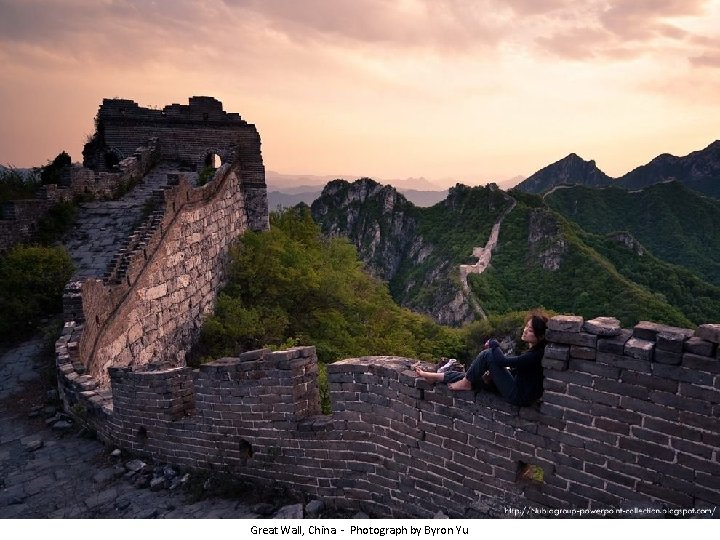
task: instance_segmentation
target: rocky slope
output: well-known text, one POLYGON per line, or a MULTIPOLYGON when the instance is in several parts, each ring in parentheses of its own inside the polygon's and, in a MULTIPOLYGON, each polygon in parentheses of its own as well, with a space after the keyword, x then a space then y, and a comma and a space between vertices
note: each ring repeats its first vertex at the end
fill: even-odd
POLYGON ((646 319, 682 326, 714 320, 720 309, 720 288, 698 275, 699 270, 713 271, 716 265, 714 243, 720 239, 720 206, 713 200, 701 196, 677 183, 663 184, 635 193, 618 188, 594 189, 579 186, 555 191, 545 199, 515 190, 507 194, 493 186, 474 188, 459 185, 451 189, 447 199, 430 208, 416 208, 393 189, 366 179, 353 183, 333 182, 312 207, 313 216, 326 234, 348 236, 373 274, 387 281, 394 299, 401 305, 433 317, 437 322, 458 325, 478 318, 542 306, 552 311, 579 313, 589 319, 612 311, 627 325, 646 319), (500 216, 505 214, 490 261, 479 275, 466 270, 479 262, 478 258, 500 216), (678 252, 681 263, 700 268, 693 273, 664 256, 678 252), (507 213, 516 198, 517 206, 507 213))
POLYGON ((477 313, 462 290, 459 268, 461 264, 472 262, 473 249, 486 243, 492 227, 498 218, 511 203, 511 199, 496 187, 472 188, 459 185, 451 189, 446 199, 430 208, 417 208, 391 186, 383 186, 369 179, 362 179, 351 184, 344 181, 331 182, 312 206, 313 217, 320 225, 325 234, 347 236, 357 247, 361 257, 372 274, 388 282, 391 292, 398 303, 419 312, 427 314, 443 324, 460 324, 474 319, 477 313))

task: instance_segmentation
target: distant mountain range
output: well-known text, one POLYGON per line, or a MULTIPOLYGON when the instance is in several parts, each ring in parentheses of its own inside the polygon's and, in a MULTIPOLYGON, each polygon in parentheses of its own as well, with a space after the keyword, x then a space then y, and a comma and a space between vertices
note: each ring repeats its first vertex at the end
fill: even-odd
MULTIPOLYGON (((311 205, 322 193, 324 186, 301 186, 294 188, 287 188, 283 191, 277 190, 268 191, 268 203, 270 210, 292 207, 300 203, 311 205)), ((431 191, 424 191, 412 189, 399 189, 398 191, 402 194, 415 205, 421 207, 427 207, 432 206, 446 198, 449 190, 431 191)))
POLYGON ((531 193, 543 193, 563 185, 582 185, 592 187, 617 186, 632 190, 640 189, 654 184, 676 180, 694 190, 716 198, 720 198, 720 139, 705 148, 682 157, 664 154, 618 178, 611 178, 596 166, 595 161, 586 161, 573 153, 535 173, 517 185, 516 189, 531 193))
POLYGON ((369 271, 388 282, 391 293, 399 304, 429 315, 444 324, 460 324, 477 318, 476 304, 489 316, 541 306, 559 312, 571 312, 590 318, 602 315, 616 316, 627 326, 645 319, 681 326, 720 321, 720 202, 703 196, 678 182, 666 182, 635 192, 616 187, 600 189, 581 186, 558 189, 544 198, 515 189, 506 193, 494 186, 472 187, 459 185, 450 190, 446 199, 429 208, 418 208, 395 189, 366 179, 355 182, 332 181, 312 205, 312 215, 326 234, 347 236, 356 246, 369 271), (469 274, 471 301, 461 285, 460 264, 474 264, 473 248, 484 246, 498 217, 512 204, 514 198, 516 205, 504 219, 489 267, 481 274, 469 274))

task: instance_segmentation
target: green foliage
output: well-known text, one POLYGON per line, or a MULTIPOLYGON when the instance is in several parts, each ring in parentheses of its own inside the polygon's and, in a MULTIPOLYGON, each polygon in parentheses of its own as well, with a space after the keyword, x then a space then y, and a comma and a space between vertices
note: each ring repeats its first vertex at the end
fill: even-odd
POLYGON ((604 235, 616 231, 628 231, 656 257, 666 262, 685 267, 713 285, 720 286, 720 260, 716 257, 720 250, 720 201, 708 198, 690 190, 678 182, 655 184, 641 191, 628 191, 618 188, 594 189, 579 187, 557 190, 545 199, 548 205, 575 222, 588 232, 604 235))
POLYGON ((599 316, 615 316, 625 325, 634 325, 640 320, 651 320, 681 326, 692 326, 691 321, 678 307, 671 305, 646 288, 622 275, 609 261, 584 241, 585 234, 579 227, 557 215, 549 214, 558 226, 558 239, 564 246, 559 270, 544 269, 536 256, 528 251, 528 237, 530 208, 520 202, 516 209, 507 216, 501 228, 498 247, 494 254, 491 266, 482 274, 468 277, 471 288, 485 309, 491 313, 528 310, 540 305, 560 313, 580 314, 587 319, 599 316))
POLYGON ((228 284, 219 296, 215 313, 203 325, 198 352, 199 356, 216 358, 267 345, 278 345, 293 337, 294 343, 315 345, 321 362, 331 362, 338 359, 366 355, 395 355, 427 359, 466 354, 463 338, 459 331, 437 325, 427 318, 396 306, 382 283, 364 273, 354 248, 344 238, 324 239, 306 206, 271 215, 271 230, 267 232, 246 232, 232 251, 228 284))
POLYGON ((327 365, 322 363, 319 364, 318 379, 318 383, 320 398, 321 412, 326 415, 331 414, 332 412, 327 371, 327 365))
POLYGON ((0 341, 5 344, 10 344, 26 337, 32 333, 42 319, 62 310, 62 292, 73 271, 73 266, 65 249, 55 247, 17 246, 0 258, 0 341))
POLYGON ((33 178, 25 180, 22 175, 13 169, 9 169, 0 173, 0 204, 14 200, 33 198, 40 185, 39 181, 33 178))
POLYGON ((720 287, 709 284, 685 268, 663 262, 648 252, 640 255, 609 237, 589 234, 583 234, 583 241, 611 262, 619 274, 650 291, 661 301, 676 307, 694 324, 700 324, 717 321, 720 314, 720 287))
POLYGON ((58 184, 60 179, 61 173, 64 168, 70 166, 72 162, 70 156, 67 152, 63 151, 46 165, 41 168, 41 182, 43 185, 50 184, 58 184))
POLYGON ((414 208, 414 214, 417 218, 419 236, 433 248, 421 262, 406 259, 390 283, 390 289, 395 299, 402 304, 418 308, 426 308, 433 303, 434 299, 441 297, 452 297, 460 286, 457 272, 443 272, 428 279, 432 273, 445 264, 457 269, 459 265, 473 262, 472 254, 475 247, 484 246, 490 234, 492 227, 510 202, 503 192, 486 187, 469 187, 459 184, 450 190, 447 199, 429 208, 414 208))
POLYGON ((45 245, 51 244, 60 238, 71 229, 75 221, 77 214, 77 207, 72 203, 63 201, 56 204, 39 220, 37 229, 34 240, 39 243, 45 245))
POLYGON ((198 176, 197 182, 196 186, 202 186, 206 184, 213 179, 214 176, 217 169, 211 166, 205 166, 200 172, 198 176))

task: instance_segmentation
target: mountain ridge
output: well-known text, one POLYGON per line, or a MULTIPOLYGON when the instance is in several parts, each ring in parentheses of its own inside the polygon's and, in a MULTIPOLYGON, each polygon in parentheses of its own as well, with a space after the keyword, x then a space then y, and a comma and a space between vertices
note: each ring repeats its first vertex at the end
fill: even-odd
POLYGON ((675 180, 694 190, 716 198, 720 198, 720 140, 716 140, 704 148, 679 157, 668 153, 661 154, 645 164, 637 167, 620 177, 612 178, 599 169, 594 160, 586 161, 573 153, 541 169, 519 184, 514 188, 530 193, 542 193, 563 185, 582 185, 594 187, 618 186, 630 190, 644 188, 657 183, 675 180))

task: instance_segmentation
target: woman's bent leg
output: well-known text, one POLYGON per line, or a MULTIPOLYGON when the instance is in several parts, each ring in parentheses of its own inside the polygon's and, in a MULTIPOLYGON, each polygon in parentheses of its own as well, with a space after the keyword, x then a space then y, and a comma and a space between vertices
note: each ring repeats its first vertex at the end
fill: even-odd
POLYGON ((487 349, 478 354, 465 374, 465 378, 453 384, 449 385, 450 389, 455 390, 468 390, 473 389, 478 390, 485 387, 482 381, 482 375, 488 370, 488 366, 492 357, 492 353, 490 349, 487 349))
POLYGON ((490 362, 489 369, 492 379, 500 394, 510 403, 517 404, 519 396, 519 391, 515 379, 507 369, 492 362, 490 362))

